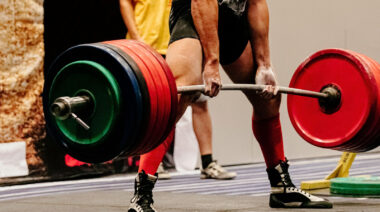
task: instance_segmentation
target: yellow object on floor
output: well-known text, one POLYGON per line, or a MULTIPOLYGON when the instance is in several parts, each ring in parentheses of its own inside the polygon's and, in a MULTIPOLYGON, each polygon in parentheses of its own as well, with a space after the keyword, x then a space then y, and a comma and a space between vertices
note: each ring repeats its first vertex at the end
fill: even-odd
POLYGON ((305 181, 301 182, 301 189, 307 190, 318 189, 329 188, 330 186, 330 179, 336 178, 339 177, 348 177, 349 175, 349 170, 355 158, 356 154, 357 153, 344 152, 343 153, 339 162, 336 168, 329 175, 324 178, 326 179, 321 180, 305 181))

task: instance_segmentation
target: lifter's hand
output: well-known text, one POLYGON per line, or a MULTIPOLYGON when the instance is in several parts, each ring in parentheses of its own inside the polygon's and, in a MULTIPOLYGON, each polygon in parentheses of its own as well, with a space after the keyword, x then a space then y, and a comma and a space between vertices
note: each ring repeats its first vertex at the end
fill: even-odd
POLYGON ((221 80, 219 72, 219 65, 218 63, 214 64, 210 64, 206 63, 203 72, 203 79, 205 87, 205 95, 212 97, 216 96, 218 94, 221 87, 221 80))
POLYGON ((277 95, 278 92, 277 81, 275 74, 272 69, 272 67, 268 67, 260 66, 257 70, 255 80, 256 84, 258 84, 267 85, 265 89, 262 91, 257 93, 263 98, 266 99, 270 99, 277 95))

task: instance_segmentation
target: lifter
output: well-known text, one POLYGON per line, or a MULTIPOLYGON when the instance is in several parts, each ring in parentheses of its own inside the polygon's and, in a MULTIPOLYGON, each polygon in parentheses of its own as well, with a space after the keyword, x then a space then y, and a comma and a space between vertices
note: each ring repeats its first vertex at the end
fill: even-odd
MULTIPOLYGON (((268 85, 264 91, 259 93, 252 91, 243 91, 253 107, 252 128, 255 136, 260 145, 265 161, 271 188, 269 203, 270 207, 277 208, 332 208, 332 203, 324 199, 309 194, 295 187, 290 178, 288 171, 288 162, 284 155, 282 133, 279 115, 279 109, 281 98, 276 89, 277 81, 271 64, 269 48, 269 14, 266 0, 173 0, 170 17, 170 26, 171 38, 166 59, 175 77, 177 86, 191 85, 205 83, 205 94, 212 97, 218 94, 221 84, 219 69, 220 64, 234 83, 252 83, 268 85)), ((131 201, 130 211, 154 211, 152 191, 157 178, 156 170, 171 141, 169 137, 157 148, 141 157, 139 172, 135 181, 135 194, 131 201)), ((179 97, 179 111, 177 120, 181 117, 185 109, 193 100, 193 96, 183 95, 179 97)))

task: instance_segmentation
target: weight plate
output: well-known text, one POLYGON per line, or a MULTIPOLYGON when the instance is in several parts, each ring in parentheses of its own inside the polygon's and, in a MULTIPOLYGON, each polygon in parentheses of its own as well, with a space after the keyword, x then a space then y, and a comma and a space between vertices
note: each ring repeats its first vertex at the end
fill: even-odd
POLYGON ((339 108, 333 113, 325 113, 321 108, 317 99, 292 95, 288 95, 288 112, 292 123, 297 132, 307 141, 315 146, 338 149, 355 137, 365 134, 366 128, 364 127, 368 122, 369 117, 374 114, 376 96, 373 92, 375 84, 374 80, 367 72, 365 68, 358 59, 345 51, 337 49, 329 49, 317 52, 300 65, 293 76, 289 86, 292 87, 315 91, 319 91, 326 86, 331 84, 339 88, 341 95, 341 103, 339 108))
POLYGON ((152 142, 147 145, 144 151, 144 153, 148 152, 152 150, 164 141, 163 134, 164 134, 168 124, 169 115, 171 110, 171 101, 170 88, 167 80, 166 75, 160 64, 152 54, 144 48, 142 46, 138 45, 133 42, 125 42, 126 45, 130 46, 140 57, 145 59, 146 64, 149 65, 149 70, 155 78, 157 87, 160 92, 159 99, 159 106, 162 110, 162 115, 161 119, 158 119, 156 125, 157 132, 152 142))
POLYGON ((138 83, 134 74, 125 61, 117 54, 109 49, 103 47, 96 44, 85 44, 72 47, 61 54, 53 63, 49 69, 45 82, 43 96, 43 103, 47 129, 48 133, 54 136, 56 141, 72 156, 79 160, 91 163, 104 162, 114 158, 122 152, 127 147, 135 142, 136 132, 140 126, 142 119, 142 99, 138 83), (51 116, 49 109, 50 105, 53 100, 49 99, 49 90, 53 80, 58 71, 68 64, 78 60, 88 60, 96 62, 107 68, 113 75, 117 81, 120 88, 122 97, 120 114, 117 128, 111 132, 109 139, 101 145, 86 145, 74 144, 71 142, 67 142, 57 126, 54 124, 55 118, 51 116), (128 99, 128 101, 123 100, 128 99))
POLYGON ((376 106, 374 114, 369 117, 369 121, 367 126, 365 126, 366 131, 365 135, 361 136, 362 141, 358 142, 359 138, 352 140, 354 141, 345 146, 346 149, 352 149, 358 152, 365 152, 377 147, 379 144, 380 131, 378 127, 380 124, 380 96, 379 98, 380 92, 380 66, 377 62, 370 58, 362 54, 357 53, 352 51, 347 51, 358 58, 366 69, 369 74, 374 78, 376 82, 374 85, 375 89, 372 93, 376 94, 376 106))
POLYGON ((119 84, 124 84, 129 80, 133 80, 134 86, 124 91, 128 95, 125 95, 124 101, 126 106, 124 110, 129 117, 136 117, 136 119, 129 118, 123 118, 126 124, 120 125, 119 131, 133 131, 133 137, 129 138, 125 136, 121 138, 115 139, 119 144, 119 146, 115 146, 115 150, 121 148, 122 150, 119 154, 128 154, 127 152, 134 148, 139 142, 139 132, 144 128, 143 117, 145 116, 143 108, 146 103, 146 97, 144 97, 142 91, 145 88, 140 86, 141 82, 138 81, 132 67, 119 54, 113 50, 109 48, 102 43, 94 43, 93 45, 106 51, 116 59, 122 66, 122 72, 129 77, 126 79, 122 77, 118 78, 119 80, 119 84), (135 96, 139 97, 137 102, 135 96))
POLYGON ((161 140, 166 138, 172 130, 174 128, 176 119, 177 111, 178 99, 177 88, 175 80, 173 75, 168 65, 163 57, 159 54, 152 48, 151 47, 140 42, 135 41, 133 42, 143 47, 151 53, 160 64, 163 70, 166 75, 166 79, 168 82, 170 90, 171 102, 171 109, 169 118, 168 123, 161 140))
POLYGON ((91 127, 88 131, 80 126, 74 119, 70 118, 63 120, 55 119, 55 122, 61 132, 67 139, 67 141, 85 145, 92 145, 105 140, 109 135, 115 125, 120 109, 120 90, 118 84, 111 73, 104 67, 96 62, 85 60, 80 60, 71 63, 62 68, 55 77, 50 88, 50 92, 49 99, 54 100, 60 97, 65 96, 73 97, 78 95, 80 92, 88 94, 91 97, 94 107, 87 109, 93 111, 88 115, 75 114, 91 127))
POLYGON ((330 192, 334 194, 355 195, 380 195, 380 177, 366 176, 357 176, 359 177, 355 177, 335 178, 330 180, 331 185, 330 188, 330 192))
POLYGON ((99 43, 99 45, 102 45, 118 53, 126 61, 133 71, 139 83, 140 89, 142 96, 143 101, 142 108, 142 122, 138 132, 137 131, 137 136, 136 141, 134 145, 128 148, 124 154, 126 155, 131 154, 129 153, 135 150, 138 145, 145 135, 145 132, 148 126, 149 121, 150 107, 150 98, 148 88, 143 75, 140 70, 138 66, 132 58, 121 49, 115 45, 113 45, 105 43, 99 43))
MULTIPOLYGON (((122 45, 130 49, 135 55, 141 59, 146 66, 148 71, 154 79, 154 83, 159 94, 157 97, 158 102, 157 107, 158 111, 157 116, 158 114, 152 133, 151 131, 149 142, 145 143, 139 154, 143 154, 153 149, 152 147, 159 145, 157 145, 167 123, 167 119, 168 115, 166 115, 167 111, 166 105, 167 99, 171 99, 165 91, 162 78, 162 73, 156 68, 160 68, 159 64, 154 64, 151 59, 151 55, 146 54, 146 51, 140 49, 141 47, 134 45, 128 40, 120 40, 121 44, 122 45)), ((166 89, 169 88, 167 84, 166 89)))
POLYGON ((144 62, 140 57, 120 40, 114 41, 107 41, 106 43, 116 46, 121 49, 127 54, 132 57, 138 66, 142 73, 146 82, 149 91, 150 97, 151 108, 150 109, 150 117, 148 126, 145 133, 144 132, 145 137, 140 141, 138 145, 130 154, 135 155, 140 155, 143 151, 145 147, 149 144, 154 137, 157 131, 156 126, 157 121, 160 116, 161 110, 158 105, 158 97, 159 93, 156 87, 155 79, 149 71, 149 67, 146 66, 144 62))

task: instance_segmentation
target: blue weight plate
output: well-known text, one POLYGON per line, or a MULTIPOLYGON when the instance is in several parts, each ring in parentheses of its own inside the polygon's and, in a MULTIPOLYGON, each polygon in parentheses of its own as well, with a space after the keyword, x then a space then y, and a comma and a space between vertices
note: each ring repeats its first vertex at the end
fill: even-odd
POLYGON ((48 132, 56 138, 55 140, 65 149, 65 151, 77 159, 85 162, 94 163, 104 162, 112 159, 117 156, 127 148, 134 144, 137 135, 136 133, 141 125, 142 117, 142 96, 140 90, 139 84, 127 63, 116 53, 109 49, 97 44, 85 44, 72 47, 64 52, 54 61, 50 67, 45 80, 43 95, 43 103, 46 122, 48 132), (122 109, 118 122, 119 127, 115 127, 112 133, 110 133, 109 139, 101 144, 92 146, 85 146, 68 141, 66 137, 62 135, 59 129, 54 123, 54 117, 49 113, 49 108, 54 99, 49 99, 49 89, 54 78, 57 73, 61 68, 70 63, 78 60, 87 60, 96 62, 109 69, 117 80, 119 84, 122 95, 122 107, 126 109, 122 109))

